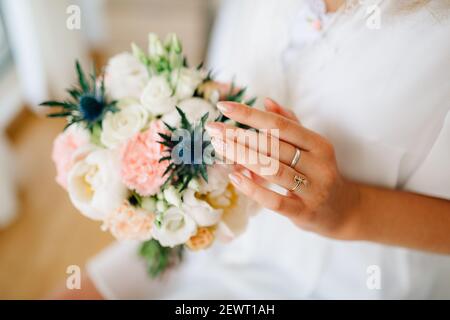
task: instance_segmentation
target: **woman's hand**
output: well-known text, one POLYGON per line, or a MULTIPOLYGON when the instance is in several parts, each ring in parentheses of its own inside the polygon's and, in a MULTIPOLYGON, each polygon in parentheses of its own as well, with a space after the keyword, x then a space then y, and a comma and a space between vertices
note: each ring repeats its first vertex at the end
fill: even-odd
POLYGON ((260 176, 269 182, 283 187, 288 192, 283 195, 266 188, 260 179, 250 178, 237 171, 231 174, 230 178, 236 188, 263 206, 284 215, 301 228, 339 239, 352 239, 358 220, 354 209, 359 201, 358 188, 340 175, 331 143, 318 134, 302 126, 293 113, 283 108, 270 99, 265 99, 266 112, 233 102, 220 102, 217 107, 229 118, 259 130, 245 130, 221 123, 209 123, 207 129, 212 138, 212 143, 217 153, 227 160, 244 167, 252 172, 254 176, 260 176), (266 136, 264 128, 269 131, 266 136))

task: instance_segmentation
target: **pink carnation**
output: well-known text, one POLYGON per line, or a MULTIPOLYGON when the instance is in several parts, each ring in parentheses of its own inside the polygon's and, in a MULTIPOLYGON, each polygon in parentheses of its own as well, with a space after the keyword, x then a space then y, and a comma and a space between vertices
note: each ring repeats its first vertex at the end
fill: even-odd
POLYGON ((125 201, 121 207, 107 216, 102 227, 103 230, 109 230, 118 240, 134 240, 145 241, 151 239, 152 235, 152 229, 154 217, 154 214, 131 206, 128 201, 125 201))
POLYGON ((52 158, 56 166, 57 175, 56 180, 62 187, 67 188, 67 181, 68 173, 75 162, 76 155, 80 148, 89 144, 89 136, 86 131, 78 127, 71 127, 58 135, 53 144, 52 158))
POLYGON ((162 140, 158 133, 165 131, 160 121, 155 121, 150 124, 150 128, 144 132, 138 134, 127 141, 122 151, 122 166, 121 173, 124 184, 130 189, 134 190, 143 196, 155 195, 165 180, 163 174, 169 164, 168 161, 158 162, 164 155, 164 146, 157 142, 162 140))

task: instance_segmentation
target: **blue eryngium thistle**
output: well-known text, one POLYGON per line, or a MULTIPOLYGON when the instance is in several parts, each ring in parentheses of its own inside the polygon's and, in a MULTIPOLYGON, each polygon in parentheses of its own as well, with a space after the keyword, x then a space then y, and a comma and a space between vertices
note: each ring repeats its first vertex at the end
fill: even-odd
POLYGON ((83 117, 85 119, 88 121, 94 121, 99 118, 102 114, 105 107, 104 103, 100 100, 94 96, 87 95, 83 95, 79 100, 79 107, 83 117))
POLYGON ((99 83, 97 83, 97 78, 94 67, 94 71, 87 79, 78 61, 76 61, 76 69, 78 77, 78 85, 67 90, 70 96, 69 100, 61 101, 46 101, 40 104, 41 106, 54 107, 58 107, 62 109, 58 112, 49 114, 48 117, 62 117, 66 118, 68 123, 66 128, 73 124, 78 123, 85 125, 85 127, 92 131, 96 125, 100 126, 104 116, 108 112, 113 112, 117 111, 116 105, 116 101, 109 101, 105 94, 104 80, 102 76, 99 83))
POLYGON ((182 192, 188 185, 191 180, 197 178, 201 178, 208 182, 207 166, 214 164, 214 151, 209 154, 208 150, 213 151, 211 143, 209 139, 204 139, 205 135, 205 125, 208 117, 208 113, 204 114, 197 123, 190 123, 183 111, 177 107, 176 109, 180 116, 181 120, 180 127, 176 128, 164 123, 169 131, 169 134, 159 133, 162 140, 160 143, 166 147, 165 151, 168 155, 159 160, 164 161, 168 160, 170 162, 164 174, 168 176, 165 185, 169 184, 178 188, 182 192), (182 139, 173 139, 173 135, 179 130, 183 130, 186 133, 182 139), (201 152, 195 152, 196 147, 201 152))

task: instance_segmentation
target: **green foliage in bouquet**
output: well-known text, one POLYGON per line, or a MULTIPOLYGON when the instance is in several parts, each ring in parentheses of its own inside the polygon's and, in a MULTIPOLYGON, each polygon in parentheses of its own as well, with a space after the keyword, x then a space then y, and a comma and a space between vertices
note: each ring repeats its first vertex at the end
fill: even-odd
POLYGON ((191 180, 202 177, 208 183, 207 165, 213 164, 214 160, 214 153, 209 139, 205 139, 206 135, 205 125, 209 114, 205 113, 197 124, 192 124, 187 118, 184 112, 177 107, 177 111, 181 118, 180 128, 173 127, 165 123, 170 134, 158 133, 163 140, 159 142, 166 147, 166 151, 168 155, 160 159, 160 162, 169 160, 170 163, 163 175, 169 174, 164 185, 173 185, 181 192, 187 188, 191 180), (178 139, 174 139, 174 133, 181 128, 187 135, 178 139), (174 154, 178 157, 178 160, 182 159, 185 161, 176 161, 172 158, 174 154), (197 147, 201 147, 201 152, 195 151, 197 147), (208 148, 211 148, 211 155, 207 154, 208 148), (187 151, 189 154, 185 154, 187 151))
MULTIPOLYGON (((228 101, 241 103, 245 104, 249 106, 253 106, 257 99, 254 97, 250 99, 245 101, 244 99, 247 88, 242 88, 237 90, 233 81, 231 84, 230 89, 228 93, 224 98, 223 101, 228 101)), ((229 118, 222 114, 215 120, 218 122, 224 122, 228 120, 229 120, 229 118)), ((236 123, 236 126, 243 129, 250 129, 250 127, 246 125, 240 123, 236 123)))
POLYGON ((116 102, 108 100, 105 93, 104 81, 103 77, 98 85, 95 70, 87 78, 78 61, 76 61, 76 69, 78 77, 78 85, 67 90, 71 98, 64 101, 55 101, 57 100, 46 101, 40 104, 42 106, 61 108, 61 110, 57 112, 49 114, 48 117, 55 118, 66 118, 68 122, 66 128, 76 123, 84 124, 86 128, 95 134, 96 129, 101 128, 101 123, 104 117, 107 112, 113 112, 117 111, 116 102))
POLYGON ((163 44, 161 42, 156 34, 151 33, 149 36, 149 45, 148 50, 149 54, 147 54, 135 44, 133 42, 132 47, 133 55, 139 59, 146 67, 150 76, 167 73, 168 74, 173 70, 183 67, 187 67, 187 61, 182 52, 182 45, 178 38, 175 34, 169 34, 163 44))
POLYGON ((139 253, 142 258, 146 261, 148 274, 153 278, 157 277, 169 267, 176 264, 181 261, 183 254, 183 246, 177 246, 173 248, 165 247, 160 244, 157 240, 152 239, 145 242, 140 246, 139 253))

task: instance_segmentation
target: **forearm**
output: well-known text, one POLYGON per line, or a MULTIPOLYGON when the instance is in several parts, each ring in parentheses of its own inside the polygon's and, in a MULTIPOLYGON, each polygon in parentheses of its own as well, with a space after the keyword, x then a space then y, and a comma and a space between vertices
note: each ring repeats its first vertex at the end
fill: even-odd
POLYGON ((421 250, 450 254, 450 201, 420 195, 403 191, 391 190, 358 184, 359 200, 353 214, 357 216, 354 231, 357 239, 407 247, 421 250))

